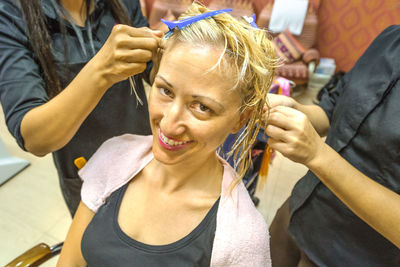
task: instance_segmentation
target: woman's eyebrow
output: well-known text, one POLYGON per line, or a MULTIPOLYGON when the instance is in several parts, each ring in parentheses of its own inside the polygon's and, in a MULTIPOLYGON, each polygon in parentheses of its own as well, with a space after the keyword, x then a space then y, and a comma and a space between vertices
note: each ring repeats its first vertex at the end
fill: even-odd
POLYGON ((168 82, 165 78, 160 75, 155 76, 158 77, 164 81, 170 88, 174 88, 172 84, 168 82))
POLYGON ((224 112, 225 110, 224 106, 218 102, 211 98, 206 96, 196 95, 192 95, 193 98, 198 99, 202 99, 212 102, 216 105, 217 105, 220 110, 220 112, 224 112))
MULTIPOLYGON (((219 112, 224 112, 225 110, 224 106, 218 102, 211 98, 206 96, 198 95, 192 95, 193 98, 198 99, 203 99, 212 102, 216 105, 218 106, 219 112)), ((156 77, 157 77, 164 81, 170 88, 174 88, 172 84, 168 82, 165 78, 158 74, 156 77)))

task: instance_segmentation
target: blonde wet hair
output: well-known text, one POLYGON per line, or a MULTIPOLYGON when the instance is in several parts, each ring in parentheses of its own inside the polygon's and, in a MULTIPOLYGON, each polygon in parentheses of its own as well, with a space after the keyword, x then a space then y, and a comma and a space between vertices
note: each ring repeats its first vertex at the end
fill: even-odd
MULTIPOLYGON (((215 47, 222 47, 223 50, 216 65, 212 69, 219 68, 219 71, 227 71, 234 74, 232 78, 234 82, 233 90, 239 90, 242 96, 242 105, 239 112, 245 112, 250 110, 251 114, 249 119, 240 135, 236 136, 235 142, 228 156, 233 156, 235 168, 237 170, 238 176, 236 180, 232 186, 234 186, 242 179, 251 163, 251 148, 262 125, 262 119, 263 109, 266 104, 266 98, 274 76, 274 70, 278 66, 279 61, 275 53, 268 34, 265 30, 254 28, 248 22, 243 19, 237 19, 233 17, 228 13, 223 13, 218 15, 201 20, 191 24, 180 30, 175 29, 168 38, 166 47, 173 47, 175 42, 197 45, 209 45, 215 47)), ((212 11, 198 3, 194 2, 179 18, 179 20, 212 11)))

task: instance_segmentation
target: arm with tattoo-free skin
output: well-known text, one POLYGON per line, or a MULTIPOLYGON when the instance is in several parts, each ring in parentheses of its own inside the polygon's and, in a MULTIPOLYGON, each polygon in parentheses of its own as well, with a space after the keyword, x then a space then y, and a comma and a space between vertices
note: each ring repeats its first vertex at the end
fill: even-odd
POLYGON ((80 202, 77 210, 70 227, 66 238, 64 242, 60 256, 57 263, 57 267, 80 267, 87 266, 86 262, 82 255, 81 247, 81 243, 83 235, 87 227, 91 221, 95 213, 88 208, 83 202, 80 202))
POLYGON ((281 153, 286 157, 294 161, 305 165, 350 209, 364 221, 395 245, 400 248, 400 229, 399 225, 400 219, 400 195, 399 195, 376 182, 362 173, 354 167, 323 141, 318 133, 326 133, 329 127, 329 121, 323 110, 315 105, 306 106, 298 103, 291 98, 280 96, 269 96, 269 101, 271 108, 269 116, 265 116, 266 128, 266 133, 269 137, 268 145, 281 153))
POLYGON ((38 156, 42 156, 48 153, 58 150, 67 144, 75 134, 83 122, 95 107, 105 93, 112 85, 129 77, 144 71, 147 63, 156 53, 162 33, 158 31, 153 31, 147 28, 135 28, 121 24, 115 26, 106 42, 100 50, 84 67, 67 87, 55 97, 46 103, 29 111, 22 120, 21 125, 21 133, 24 140, 25 148, 30 152, 38 156))

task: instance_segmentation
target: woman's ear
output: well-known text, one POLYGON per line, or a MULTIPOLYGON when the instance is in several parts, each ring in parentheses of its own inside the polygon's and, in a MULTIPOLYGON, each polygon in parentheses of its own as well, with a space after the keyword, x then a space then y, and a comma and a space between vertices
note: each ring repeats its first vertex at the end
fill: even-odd
POLYGON ((233 135, 234 134, 238 132, 248 121, 251 115, 253 110, 251 108, 247 108, 247 109, 242 112, 241 112, 239 120, 232 130, 233 135))

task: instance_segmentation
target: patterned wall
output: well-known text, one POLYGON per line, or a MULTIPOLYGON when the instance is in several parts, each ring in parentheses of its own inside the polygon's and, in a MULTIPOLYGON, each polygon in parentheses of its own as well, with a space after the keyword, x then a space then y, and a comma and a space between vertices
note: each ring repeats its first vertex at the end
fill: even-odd
MULTIPOLYGON (((337 70, 349 71, 357 60, 376 36, 384 29, 390 25, 395 24, 400 24, 400 0, 309 0, 320 3, 318 14, 318 27, 317 46, 323 57, 332 57, 336 60, 337 70)), ((260 12, 263 6, 269 2, 275 0, 246 0, 253 2, 256 12, 260 12)), ((146 3, 148 15, 155 0, 141 0, 146 3)), ((183 0, 158 0, 165 2, 179 2, 183 0)), ((207 4, 214 0, 199 0, 207 4)), ((242 2, 245 0, 228 0, 242 2)))
POLYGON ((319 12, 318 42, 317 45, 322 57, 332 57, 336 60, 337 70, 349 71, 357 60, 362 54, 376 36, 385 28, 393 24, 400 24, 400 0, 321 0, 319 12))

